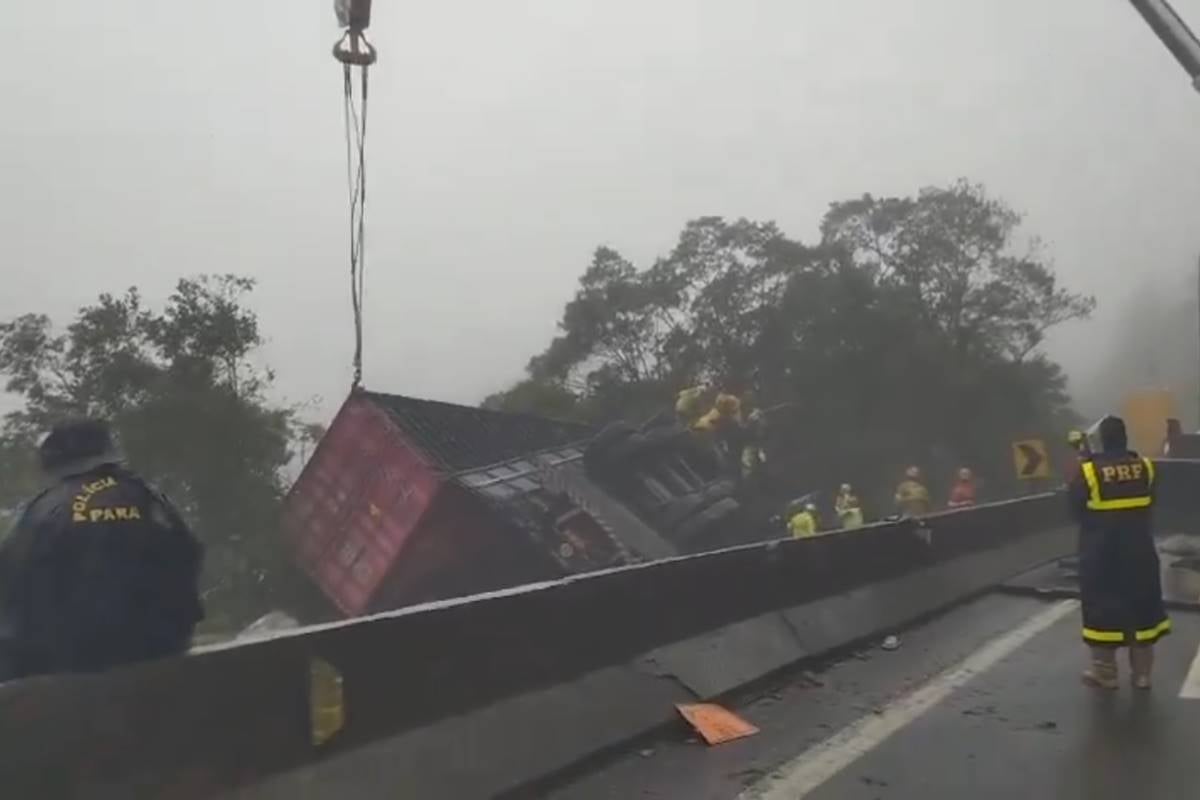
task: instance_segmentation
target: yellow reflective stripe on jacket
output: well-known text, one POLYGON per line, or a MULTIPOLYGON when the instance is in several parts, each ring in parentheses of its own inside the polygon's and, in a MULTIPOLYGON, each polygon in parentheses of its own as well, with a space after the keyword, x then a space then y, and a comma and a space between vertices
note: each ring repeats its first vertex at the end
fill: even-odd
POLYGON ((1171 620, 1165 619, 1157 625, 1151 628, 1136 631, 1135 636, 1136 640, 1141 641, 1152 640, 1171 630, 1171 620))
MULTIPOLYGON (((1101 498, 1098 479, 1095 464, 1091 461, 1084 461, 1081 466, 1088 490, 1087 509, 1095 511, 1113 511, 1151 507, 1152 499, 1151 495, 1106 500, 1101 498)), ((1148 484, 1152 484, 1154 477, 1153 467, 1148 459, 1142 458, 1148 469, 1147 478, 1148 484)))
POLYGON ((1149 507, 1152 503, 1152 499, 1148 496, 1139 496, 1141 497, 1123 498, 1108 500, 1089 500, 1087 507, 1091 510, 1102 511, 1110 511, 1134 509, 1149 507))
POLYGON ((1125 634, 1120 631, 1105 631, 1087 628, 1082 629, 1084 639, 1099 642, 1115 642, 1119 643, 1125 641, 1125 634))
MULTIPOLYGON (((1100 630, 1084 627, 1082 631, 1084 640, 1106 643, 1123 643, 1127 639, 1125 632, 1121 631, 1100 630)), ((1133 637, 1136 641, 1153 641, 1170 631, 1172 627, 1170 619, 1165 619, 1157 625, 1151 628, 1136 630, 1133 637)))

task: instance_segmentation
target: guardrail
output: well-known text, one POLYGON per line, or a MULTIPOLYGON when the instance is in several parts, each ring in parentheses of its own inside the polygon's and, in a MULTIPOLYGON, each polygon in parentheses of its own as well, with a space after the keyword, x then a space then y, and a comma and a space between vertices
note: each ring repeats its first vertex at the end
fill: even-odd
MULTIPOLYGON (((473 797, 518 785, 670 719, 674 702, 723 692, 800 659, 888 629, 985 589, 1023 569, 1069 551, 1073 538, 1062 496, 1049 494, 929 516, 921 526, 906 520, 805 540, 782 540, 648 563, 306 629, 95 676, 46 677, 0 686, 0 784, 13 797, 214 797, 237 790, 238 797, 358 796, 411 791, 414 796, 473 797), (311 738, 309 674, 314 658, 330 664, 341 674, 345 724, 328 742, 316 746, 311 738)), ((1200 508, 1200 497, 1191 490, 1200 462, 1163 462, 1161 502, 1181 514, 1200 508)))

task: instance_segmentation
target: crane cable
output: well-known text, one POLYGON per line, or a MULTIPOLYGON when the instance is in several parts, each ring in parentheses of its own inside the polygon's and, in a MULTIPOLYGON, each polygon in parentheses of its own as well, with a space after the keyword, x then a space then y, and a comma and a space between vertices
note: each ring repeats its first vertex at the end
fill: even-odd
POLYGON ((346 29, 333 48, 333 56, 343 64, 343 106, 345 129, 347 182, 349 196, 350 268, 351 297, 354 331, 354 344, 352 389, 361 386, 363 371, 363 315, 365 259, 365 214, 366 196, 365 141, 367 122, 369 68, 376 60, 376 50, 366 39, 364 31, 369 24, 370 0, 342 0, 337 6, 339 20, 346 29), (353 75, 356 68, 360 73, 360 92, 356 102, 353 75))
POLYGON ((354 329, 353 388, 361 385, 363 365, 363 304, 365 261, 364 257, 366 185, 365 178, 365 140, 368 82, 368 68, 361 68, 361 114, 355 106, 351 65, 344 65, 344 104, 347 182, 350 205, 350 245, 349 249, 351 296, 354 329))

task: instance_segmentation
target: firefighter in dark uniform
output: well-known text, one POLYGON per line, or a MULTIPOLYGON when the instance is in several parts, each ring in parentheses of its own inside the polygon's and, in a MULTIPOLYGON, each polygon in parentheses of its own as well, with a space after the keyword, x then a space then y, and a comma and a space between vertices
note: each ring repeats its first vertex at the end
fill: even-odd
POLYGON ((116 665, 186 652, 195 625, 203 616, 197 585, 203 549, 169 501, 122 465, 106 423, 85 419, 58 425, 38 448, 42 469, 56 482, 26 505, 13 531, 0 548, 0 681, 43 673, 100 671, 116 665))
POLYGON ((1080 521, 1079 564, 1084 640, 1091 650, 1092 663, 1082 676, 1087 685, 1114 690, 1118 685, 1117 649, 1127 647, 1134 687, 1149 689, 1154 644, 1171 629, 1162 598, 1158 557, 1152 537, 1151 514, 1154 496, 1154 467, 1151 461, 1128 450, 1124 421, 1110 415, 1099 424, 1101 450, 1083 459, 1069 492, 1074 513, 1080 521))

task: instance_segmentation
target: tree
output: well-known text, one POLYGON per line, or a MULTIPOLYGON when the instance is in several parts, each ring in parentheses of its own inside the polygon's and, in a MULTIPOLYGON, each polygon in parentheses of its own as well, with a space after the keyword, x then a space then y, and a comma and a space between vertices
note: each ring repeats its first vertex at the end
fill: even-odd
POLYGON ((262 342, 256 315, 243 304, 254 285, 252 279, 223 275, 181 280, 161 311, 146 309, 136 288, 118 296, 104 294, 80 311, 64 331, 57 331, 46 315, 26 314, 0 326, 0 367, 8 390, 24 398, 24 409, 6 416, 2 442, 12 452, 28 452, 36 436, 65 415, 87 415, 110 419, 130 463, 170 495, 206 544, 206 602, 214 625, 239 623, 266 610, 291 578, 289 561, 277 535, 279 506, 284 489, 281 470, 291 457, 290 443, 295 422, 293 410, 272 406, 264 397, 274 375, 254 363, 253 356, 262 342))
POLYGON ((859 268, 871 270, 881 283, 898 287, 910 310, 940 331, 952 353, 962 354, 969 348, 1019 361, 1030 355, 1042 342, 1047 330, 1066 321, 1088 316, 1095 308, 1094 298, 1074 294, 1058 286, 1052 267, 1039 258, 1041 247, 1035 238, 1021 255, 1011 252, 1020 216, 1001 202, 989 197, 982 186, 961 180, 946 188, 926 188, 914 198, 874 198, 868 194, 857 200, 832 204, 821 225, 823 242, 846 249, 859 268))
POLYGON ((1035 239, 1019 247, 1019 215, 977 186, 961 180, 946 188, 924 189, 914 197, 876 199, 870 195, 830 205, 815 247, 789 239, 774 224, 706 217, 687 223, 673 251, 641 271, 609 247, 598 249, 559 325, 561 335, 529 363, 527 380, 487 401, 494 406, 603 421, 617 417, 644 418, 668 405, 675 391, 701 380, 752 390, 759 406, 780 408, 771 415, 771 465, 796 492, 845 479, 877 488, 877 503, 886 502, 894 476, 908 463, 924 464, 931 473, 949 475, 959 464, 972 464, 997 486, 1009 481, 1008 439, 1061 429, 1071 419, 1064 374, 1037 349, 1049 328, 1090 314, 1095 301, 1061 288, 1035 239))
POLYGON ((535 411, 593 419, 655 413, 661 405, 663 396, 699 380, 750 381, 756 369, 758 339, 768 325, 780 292, 791 274, 810 260, 811 252, 784 237, 774 224, 706 217, 689 222, 672 252, 642 272, 612 248, 598 247, 574 297, 566 306, 559 325, 560 333, 543 353, 529 360, 528 380, 485 401, 493 407, 535 411))
POLYGON ((989 465, 995 472, 1007 475, 998 457, 1003 439, 1064 428, 1071 417, 1062 370, 1037 351, 1048 330, 1067 321, 1087 317, 1095 307, 1094 299, 1061 288, 1036 239, 1015 251, 1020 216, 977 185, 959 181, 946 188, 923 189, 916 197, 876 199, 867 194, 858 200, 832 204, 821 226, 823 245, 840 252, 854 270, 871 276, 879 292, 902 316, 891 334, 907 344, 883 364, 892 405, 905 411, 901 424, 919 434, 927 449, 942 450, 947 458, 989 465))
POLYGON ((578 396, 557 382, 550 380, 529 378, 519 382, 506 391, 494 393, 485 398, 481 405, 485 408, 501 411, 522 411, 533 409, 545 416, 558 419, 573 419, 578 415, 581 409, 578 396))
POLYGON ((296 445, 298 462, 302 464, 306 463, 310 455, 327 431, 327 427, 320 423, 307 422, 302 420, 294 419, 292 429, 292 437, 296 445))
POLYGON ((4 538, 10 531, 21 505, 37 492, 41 484, 41 478, 35 456, 34 443, 25 437, 16 437, 12 439, 0 437, 0 539, 4 538))

